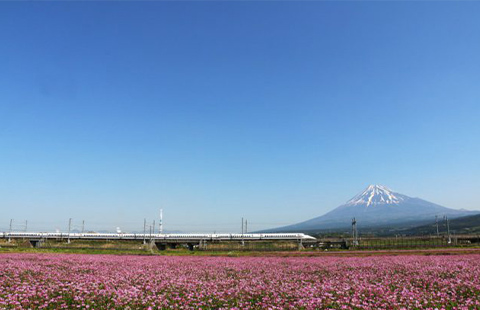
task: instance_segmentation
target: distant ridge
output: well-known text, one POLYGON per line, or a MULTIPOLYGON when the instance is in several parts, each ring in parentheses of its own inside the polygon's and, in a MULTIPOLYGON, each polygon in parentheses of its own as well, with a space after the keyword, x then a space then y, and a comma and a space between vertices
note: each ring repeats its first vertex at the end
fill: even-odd
MULTIPOLYGON (((450 220, 449 223, 450 230, 456 234, 480 234, 480 214, 474 214, 476 215, 471 215, 457 218, 450 220)), ((399 231, 399 233, 409 235, 436 235, 437 231, 437 225, 433 222, 426 225, 419 226, 399 231)), ((446 231, 446 225, 444 219, 440 218, 438 220, 439 233, 444 235, 446 231)))
POLYGON ((423 223, 434 220, 435 216, 448 216, 452 218, 476 214, 480 213, 480 211, 473 211, 459 210, 448 208, 417 198, 413 198, 393 191, 387 187, 382 185, 369 185, 365 190, 356 195, 344 204, 321 216, 293 225, 266 230, 270 232, 309 231, 346 228, 350 226, 352 218, 355 217, 359 227, 385 226, 402 223, 423 223))

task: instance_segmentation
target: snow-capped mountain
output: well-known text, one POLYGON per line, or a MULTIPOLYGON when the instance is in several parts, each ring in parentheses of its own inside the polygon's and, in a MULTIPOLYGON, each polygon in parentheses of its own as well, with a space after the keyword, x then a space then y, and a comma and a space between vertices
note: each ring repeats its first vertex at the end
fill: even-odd
POLYGON ((384 186, 380 185, 369 185, 363 192, 357 195, 351 199, 345 204, 346 206, 357 205, 365 205, 366 207, 378 205, 389 204, 398 204, 405 200, 409 198, 409 197, 394 192, 388 188, 384 186))
POLYGON ((333 229, 338 228, 347 227, 351 224, 351 220, 355 217, 359 226, 387 226, 393 224, 423 222, 434 221, 436 215, 440 217, 446 215, 452 218, 475 214, 480 212, 451 209, 417 198, 413 198, 396 192, 382 185, 369 185, 366 189, 355 196, 344 204, 321 216, 300 223, 285 227, 274 229, 268 231, 289 231, 333 229))

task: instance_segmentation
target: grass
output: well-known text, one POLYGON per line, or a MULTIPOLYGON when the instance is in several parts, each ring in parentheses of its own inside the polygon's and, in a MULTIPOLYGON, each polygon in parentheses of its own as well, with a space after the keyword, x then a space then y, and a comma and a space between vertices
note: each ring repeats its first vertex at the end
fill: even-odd
POLYGON ((480 254, 480 247, 458 248, 423 249, 403 250, 399 249, 387 250, 333 250, 325 251, 313 250, 291 251, 197 251, 199 250, 191 251, 187 249, 170 249, 163 251, 131 250, 114 249, 72 248, 36 248, 14 247, 0 247, 0 255, 4 253, 47 253, 70 254, 92 254, 115 255, 137 255, 160 256, 199 256, 242 257, 250 256, 251 257, 309 257, 342 256, 355 256, 398 255, 447 255, 476 254, 480 254))

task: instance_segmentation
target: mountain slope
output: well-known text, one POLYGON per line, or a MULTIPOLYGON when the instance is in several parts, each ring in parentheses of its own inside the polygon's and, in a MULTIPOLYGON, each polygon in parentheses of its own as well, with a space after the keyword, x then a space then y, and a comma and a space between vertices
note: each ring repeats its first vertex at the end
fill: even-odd
MULTIPOLYGON (((477 215, 473 215, 456 218, 449 221, 449 225, 450 231, 456 234, 480 234, 480 214, 475 214, 477 215)), ((437 232, 437 226, 433 220, 432 222, 427 225, 424 225, 400 231, 400 233, 408 235, 435 235, 437 232)), ((446 223, 443 218, 439 218, 438 221, 439 233, 442 235, 446 233, 446 223)))
POLYGON ((432 221, 436 216, 442 216, 446 215, 452 218, 479 213, 480 212, 458 210, 447 208, 418 198, 414 198, 395 192, 384 186, 380 185, 370 185, 363 191, 342 205, 323 215, 294 225, 274 229, 268 231, 291 231, 314 230, 343 228, 351 225, 351 220, 355 217, 359 226, 378 226, 398 223, 419 222, 432 221))

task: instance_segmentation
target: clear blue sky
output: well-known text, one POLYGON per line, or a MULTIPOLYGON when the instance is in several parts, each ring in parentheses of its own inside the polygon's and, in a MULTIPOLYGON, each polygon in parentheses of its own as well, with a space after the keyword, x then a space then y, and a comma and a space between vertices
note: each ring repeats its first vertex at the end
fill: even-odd
POLYGON ((418 197, 452 208, 480 209, 480 2, 334 2, 130 2, 85 2, 0 2, 0 230, 7 228, 11 217, 18 223, 28 218, 32 229, 66 229, 70 216, 77 226, 84 218, 91 229, 117 227, 142 230, 144 217, 152 221, 163 207, 165 229, 189 231, 240 231, 240 217, 248 218, 252 230, 290 224, 318 216, 345 202, 371 183, 382 184, 407 195, 418 197))

